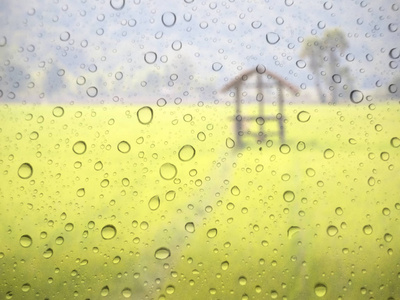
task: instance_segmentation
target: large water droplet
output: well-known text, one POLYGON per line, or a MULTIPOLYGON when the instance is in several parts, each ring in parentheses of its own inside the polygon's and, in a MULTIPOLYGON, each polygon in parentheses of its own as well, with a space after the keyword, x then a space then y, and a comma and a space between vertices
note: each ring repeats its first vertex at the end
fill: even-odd
POLYGON ((150 200, 149 199, 148 205, 151 210, 157 210, 159 208, 160 204, 160 199, 158 195, 153 196, 150 200))
POLYGON ((231 194, 235 196, 238 196, 240 194, 240 190, 238 186, 233 186, 231 189, 231 194))
POLYGON ((156 259, 163 260, 168 258, 169 256, 170 258, 171 253, 169 249, 164 247, 161 247, 156 250, 154 255, 156 259))
POLYGON ((373 229, 371 225, 365 225, 363 228, 363 230, 364 234, 369 235, 371 235, 373 231, 373 229))
POLYGON ((115 10, 122 10, 124 8, 125 4, 125 0, 110 0, 110 6, 115 10))
POLYGON ((393 137, 390 142, 390 143, 392 147, 396 148, 400 147, 400 139, 397 137, 393 137))
POLYGON ((235 146, 235 142, 234 140, 230 138, 226 138, 226 147, 231 149, 235 146))
POLYGON ((283 199, 287 202, 291 202, 295 199, 295 195, 293 191, 287 190, 289 191, 285 191, 283 195, 283 199))
POLYGON ((364 98, 364 94, 361 91, 357 90, 353 90, 350 94, 350 99, 353 103, 357 104, 361 102, 364 98))
POLYGON ((282 154, 286 154, 290 153, 291 149, 289 145, 285 144, 282 144, 279 149, 282 154))
POLYGON ((314 288, 314 293, 315 291, 316 296, 321 297, 325 296, 327 292, 327 288, 324 284, 320 283, 316 284, 314 288))
POLYGON ((155 63, 157 59, 157 54, 154 52, 150 51, 145 54, 144 59, 146 63, 151 64, 155 63))
POLYGON ((327 230, 327 234, 332 237, 335 236, 338 232, 338 230, 336 226, 330 225, 332 226, 328 226, 327 230))
POLYGON ((144 106, 137 111, 137 116, 138 120, 140 123, 145 125, 151 123, 153 118, 153 111, 151 107, 145 106, 144 106))
POLYGON ((168 191, 165 195, 165 199, 168 201, 171 201, 175 199, 176 193, 174 190, 172 190, 168 191))
POLYGON ((131 148, 129 143, 125 141, 121 141, 118 145, 117 147, 120 152, 123 153, 127 153, 129 152, 131 148))
POLYGON ((213 228, 207 231, 207 237, 211 238, 215 238, 217 235, 217 229, 215 228, 213 228))
POLYGON ((227 261, 225 261, 221 263, 221 269, 225 271, 229 268, 229 262, 227 261))
POLYGON ((43 256, 46 260, 47 259, 51 258, 53 254, 53 250, 50 248, 48 248, 45 252, 44 250, 43 256))
POLYGON ((55 117, 62 117, 64 114, 64 109, 60 106, 58 106, 54 108, 52 112, 55 117))
POLYGON ((27 179, 31 177, 33 173, 33 169, 31 165, 28 163, 22 163, 18 170, 18 176, 22 179, 27 179))
POLYGON ((302 111, 298 113, 297 118, 299 122, 307 122, 309 121, 311 116, 309 112, 305 111, 302 111))
POLYGON ((178 156, 180 160, 185 161, 189 161, 194 157, 196 152, 192 145, 184 145, 179 151, 178 156))
POLYGON ((333 158, 335 154, 333 150, 329 148, 325 150, 323 156, 324 154, 324 158, 329 159, 333 158))
POLYGON ((130 288, 124 288, 121 293, 124 298, 130 298, 132 296, 132 292, 130 288))
POLYGON ((172 27, 176 22, 176 15, 172 12, 167 12, 163 14, 161 19, 164 26, 168 27, 172 27))
POLYGON ((108 286, 104 286, 102 289, 100 294, 102 295, 100 296, 106 297, 104 296, 108 296, 109 292, 109 288, 108 286))
POLYGON ((117 232, 116 228, 112 225, 107 225, 102 228, 101 233, 102 238, 106 240, 109 240, 115 237, 117 232))
POLYGON ((269 44, 274 45, 278 43, 280 39, 280 37, 277 33, 273 32, 270 32, 266 34, 266 39, 269 44))
POLYGON ((21 246, 25 248, 27 248, 31 246, 32 244, 32 238, 28 235, 23 235, 22 237, 21 235, 20 242, 19 240, 21 246))
POLYGON ((289 239, 292 239, 294 235, 300 231, 300 227, 296 226, 291 226, 287 231, 287 235, 289 239))
POLYGON ((93 98, 97 96, 98 92, 98 89, 94 86, 90 86, 92 87, 87 88, 86 92, 88 96, 93 98))
POLYGON ((72 150, 73 148, 74 153, 80 155, 85 153, 87 147, 85 142, 83 141, 79 141, 74 144, 72 150))
POLYGON ((160 175, 163 179, 168 180, 170 180, 174 178, 177 174, 177 170, 176 166, 170 163, 164 163, 160 168, 160 175))
POLYGON ((190 233, 194 233, 195 231, 195 226, 193 222, 189 222, 185 224, 185 230, 190 233))

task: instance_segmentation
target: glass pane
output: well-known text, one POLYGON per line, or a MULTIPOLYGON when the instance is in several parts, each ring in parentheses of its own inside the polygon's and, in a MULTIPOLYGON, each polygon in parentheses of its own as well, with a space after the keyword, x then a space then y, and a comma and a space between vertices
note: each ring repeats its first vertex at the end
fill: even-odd
POLYGON ((396 299, 400 293, 400 263, 398 230, 400 213, 400 146, 399 5, 394 1, 314 1, 296 0, 274 1, 172 1, 108 0, 91 1, 4 1, 0 2, 0 217, 0 261, 1 299, 259 299, 396 299))

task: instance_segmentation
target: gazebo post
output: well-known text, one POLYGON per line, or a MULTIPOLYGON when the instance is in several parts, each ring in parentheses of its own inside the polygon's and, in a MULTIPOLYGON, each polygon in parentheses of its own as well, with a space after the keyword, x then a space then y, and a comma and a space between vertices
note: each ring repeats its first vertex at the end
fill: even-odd
POLYGON ((243 134, 242 125, 241 107, 240 96, 241 92, 240 85, 239 83, 236 87, 236 114, 235 121, 236 137, 237 143, 239 147, 242 147, 242 138, 241 134, 243 134))
POLYGON ((283 90, 281 82, 278 82, 278 86, 277 84, 278 90, 278 102, 280 118, 279 119, 279 131, 280 139, 281 143, 284 143, 285 139, 284 122, 284 101, 283 90))

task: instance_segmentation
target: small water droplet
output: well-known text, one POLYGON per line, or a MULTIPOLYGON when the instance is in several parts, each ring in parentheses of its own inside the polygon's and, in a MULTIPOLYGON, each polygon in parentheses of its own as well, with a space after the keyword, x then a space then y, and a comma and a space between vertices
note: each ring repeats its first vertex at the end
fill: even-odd
POLYGON ((207 231, 207 237, 211 238, 215 238, 217 235, 217 229, 215 228, 213 228, 207 231))
POLYGON ((390 143, 392 147, 396 148, 400 147, 400 139, 397 137, 393 137, 390 142, 390 143))
POLYGON ((100 171, 103 167, 103 163, 100 161, 99 161, 95 163, 94 168, 96 171, 100 171))
POLYGON ((153 119, 153 112, 152 108, 148 106, 144 106, 137 111, 137 115, 138 121, 142 124, 146 125, 151 123, 153 119))
POLYGON ((175 199, 176 193, 174 190, 172 190, 168 191, 165 195, 165 199, 168 201, 171 201, 175 199))
POLYGON ((153 196, 150 200, 149 199, 148 205, 151 210, 153 210, 153 211, 158 209, 160 205, 160 199, 158 195, 153 196))
POLYGON ((185 230, 190 233, 194 233, 195 231, 195 226, 193 222, 189 222, 185 224, 185 230))
POLYGON ((217 72, 221 70, 223 66, 222 64, 218 62, 214 62, 212 65, 212 69, 217 72))
POLYGON ((305 111, 300 111, 302 112, 299 112, 297 116, 297 120, 300 122, 308 122, 310 120, 311 116, 309 112, 305 111))
POLYGON ((300 151, 304 151, 302 150, 306 149, 306 145, 303 141, 299 141, 296 146, 297 150, 300 151))
POLYGON ((319 283, 315 285, 314 290, 315 293, 317 297, 321 297, 325 296, 327 292, 327 288, 324 284, 320 283, 319 283))
POLYGON ((266 34, 266 39, 269 44, 274 45, 278 43, 280 39, 280 37, 277 33, 273 32, 270 32, 266 34))
POLYGON ((279 149, 282 154, 286 154, 290 153, 291 149, 289 145, 285 144, 282 144, 279 149))
POLYGON ((29 283, 26 283, 22 285, 22 291, 24 292, 28 292, 31 288, 31 287, 29 283))
POLYGON ((117 149, 122 153, 127 153, 129 152, 131 148, 130 144, 126 141, 122 141, 118 144, 117 149))
POLYGON ((98 92, 98 89, 94 86, 90 86, 92 87, 87 88, 86 92, 88 96, 93 98, 97 96, 98 92))
POLYGON ((21 246, 25 248, 27 248, 31 246, 33 241, 32 242, 32 238, 28 235, 23 235, 22 237, 21 235, 20 242, 19 240, 21 246))
POLYGON ((67 31, 65 31, 61 33, 60 36, 60 40, 63 41, 68 41, 70 37, 70 33, 67 31))
POLYGON ((121 293, 124 298, 130 298, 132 296, 132 292, 130 288, 124 288, 121 293))
POLYGON ((108 286, 104 286, 101 290, 101 296, 106 297, 104 296, 108 296, 109 292, 109 288, 108 286))
POLYGON ((192 145, 184 145, 179 151, 178 156, 181 161, 189 161, 194 157, 196 152, 192 145))
POLYGON ((74 144, 72 150, 73 148, 74 153, 80 155, 85 153, 86 151, 86 147, 87 149, 86 143, 83 141, 79 141, 74 144))
POLYGON ((229 268, 229 262, 227 261, 225 261, 221 263, 221 269, 225 271, 229 268))
POLYGON ((390 233, 386 233, 384 236, 384 240, 389 243, 390 242, 392 241, 393 237, 390 233))
POLYGON ((31 177, 33 173, 33 169, 31 165, 28 163, 22 163, 18 170, 18 176, 22 179, 27 179, 31 177))
POLYGON ((206 136, 204 132, 203 133, 202 131, 197 134, 197 139, 200 141, 204 141, 206 140, 206 136))
POLYGON ((166 258, 170 257, 171 253, 169 249, 164 247, 161 247, 156 250, 154 255, 156 259, 161 260, 168 259, 166 258))
POLYGON ((226 147, 231 149, 235 146, 235 142, 234 140, 230 138, 226 138, 226 147))
POLYGON ((85 194, 85 189, 83 188, 79 188, 81 189, 78 189, 76 193, 78 197, 83 197, 85 194))
POLYGON ((262 22, 258 21, 255 21, 251 23, 251 25, 254 29, 258 29, 262 26, 262 22))
POLYGON ((116 228, 112 225, 107 225, 103 227, 101 231, 101 235, 103 239, 108 240, 112 239, 116 236, 117 232, 116 228))
POLYGON ((287 202, 291 202, 295 199, 295 195, 293 191, 287 190, 289 191, 285 191, 283 195, 283 199, 287 202))
POLYGON ((176 166, 170 163, 164 163, 160 168, 160 175, 163 179, 168 180, 174 179, 177 174, 177 170, 176 166))
POLYGON ((240 279, 238 280, 239 284, 239 285, 243 286, 247 284, 247 280, 246 277, 242 276, 238 278, 240 279))

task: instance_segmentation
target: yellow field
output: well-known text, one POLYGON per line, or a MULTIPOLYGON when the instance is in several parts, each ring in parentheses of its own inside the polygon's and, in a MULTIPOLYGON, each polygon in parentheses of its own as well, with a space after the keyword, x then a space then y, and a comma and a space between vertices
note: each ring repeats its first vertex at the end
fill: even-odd
MULTIPOLYGON (((257 143, 254 137, 245 136, 243 149, 235 145, 232 120, 233 107, 218 105, 167 105, 163 107, 47 105, 38 106, 2 104, 0 108, 0 170, 0 214, 2 223, 0 227, 1 299, 123 299, 330 299, 398 299, 400 292, 400 240, 398 236, 400 209, 400 120, 398 103, 381 103, 374 105, 325 106, 289 105, 286 109, 286 141, 282 146, 276 134, 276 122, 267 126, 267 138, 257 143)), ((245 130, 255 131, 258 125, 249 123, 245 130)))

